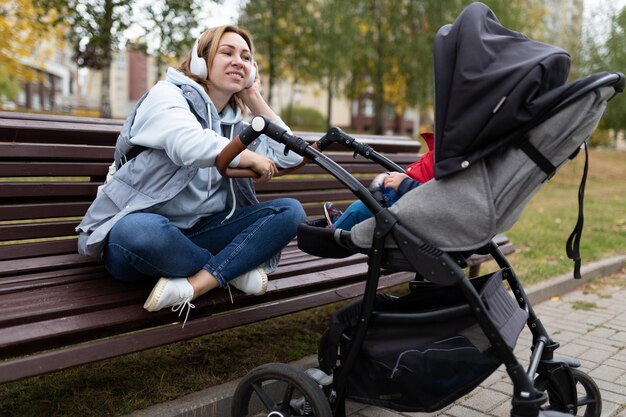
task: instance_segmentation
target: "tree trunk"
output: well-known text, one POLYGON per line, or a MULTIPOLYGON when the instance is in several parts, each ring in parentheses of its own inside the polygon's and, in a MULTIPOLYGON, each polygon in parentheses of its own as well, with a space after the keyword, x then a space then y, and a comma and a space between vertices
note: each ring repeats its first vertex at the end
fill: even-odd
POLYGON ((110 71, 111 63, 109 62, 103 67, 101 71, 102 75, 101 84, 100 117, 105 118, 111 118, 112 116, 111 106, 110 99, 110 71))
POLYGON ((157 53, 156 60, 156 80, 160 80, 163 74, 163 66, 164 62, 163 55, 160 51, 157 53))
POLYGON ((329 79, 327 85, 327 109, 326 128, 327 130, 331 128, 331 124, 332 104, 333 95, 332 90, 332 77, 329 77, 329 79))
MULTIPOLYGON (((275 65, 275 48, 274 41, 273 37, 270 37, 267 50, 268 58, 268 67, 269 65, 268 74, 269 78, 267 92, 268 90, 267 98, 267 102, 271 108, 273 105, 273 93, 272 95, 273 86, 276 74, 275 65)), ((275 1, 270 1, 271 24, 274 25, 277 23, 274 20, 277 15, 276 10, 277 5, 275 1)))
POLYGON ((375 114, 374 125, 374 134, 382 135, 385 134, 385 111, 384 88, 383 76, 384 72, 383 68, 384 62, 384 36, 381 32, 381 16, 375 8, 377 21, 376 30, 376 53, 377 57, 376 62, 376 70, 374 83, 374 110, 375 114))

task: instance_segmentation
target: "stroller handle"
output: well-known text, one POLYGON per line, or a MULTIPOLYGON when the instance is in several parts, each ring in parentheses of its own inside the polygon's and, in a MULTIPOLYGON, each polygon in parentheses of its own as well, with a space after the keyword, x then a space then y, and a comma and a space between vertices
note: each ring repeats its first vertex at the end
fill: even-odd
POLYGON ((377 225, 374 235, 374 240, 383 240, 388 236, 394 240, 407 260, 418 273, 434 282, 445 285, 451 285, 459 282, 464 276, 463 271, 452 256, 427 242, 398 222, 392 212, 385 208, 363 184, 340 165, 318 150, 316 145, 311 145, 302 138, 292 135, 283 128, 273 123, 263 116, 256 116, 247 128, 224 148, 216 160, 216 164, 220 170, 225 170, 230 162, 249 144, 262 134, 285 145, 285 152, 292 151, 321 167, 347 187, 374 215, 377 225))
MULTIPOLYGON (((282 139, 285 135, 291 138, 292 141, 302 140, 291 135, 283 128, 275 124, 270 122, 268 118, 264 116, 256 116, 252 121, 250 125, 243 129, 241 133, 239 134, 228 143, 217 156, 215 164, 218 170, 223 177, 239 178, 247 177, 252 178, 258 178, 259 174, 248 168, 228 168, 229 164, 244 150, 263 133, 271 138, 287 145, 286 139, 282 139)), ((298 168, 299 166, 294 168, 286 169, 279 168, 277 176, 284 175, 298 168)), ((286 146, 285 153, 291 148, 286 146)))
MULTIPOLYGON (((272 122, 266 116, 257 116, 252 119, 251 123, 224 148, 216 158, 216 166, 221 175, 233 177, 257 177, 256 173, 250 169, 228 168, 233 159, 258 137, 263 134, 276 141, 285 145, 285 153, 292 151, 317 164, 336 178, 364 202, 367 207, 375 214, 384 209, 380 204, 360 182, 342 167, 318 150, 316 145, 311 145, 302 138, 290 134, 287 130, 272 122)), ((282 170, 279 175, 283 175, 299 167, 282 170)))

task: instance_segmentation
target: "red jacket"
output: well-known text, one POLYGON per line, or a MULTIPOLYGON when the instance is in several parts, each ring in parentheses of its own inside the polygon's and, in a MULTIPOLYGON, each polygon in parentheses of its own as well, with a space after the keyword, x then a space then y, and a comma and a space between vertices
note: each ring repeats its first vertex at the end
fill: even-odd
POLYGON ((428 150, 418 161, 411 164, 406 167, 406 174, 410 177, 422 183, 425 183, 434 177, 434 137, 433 133, 422 133, 421 136, 425 141, 428 147, 428 150))

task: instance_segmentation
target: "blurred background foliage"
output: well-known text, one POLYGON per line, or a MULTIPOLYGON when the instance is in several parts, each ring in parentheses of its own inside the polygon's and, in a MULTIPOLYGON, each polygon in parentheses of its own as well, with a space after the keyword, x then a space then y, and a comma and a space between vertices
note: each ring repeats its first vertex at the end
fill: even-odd
MULTIPOLYGON (((272 85, 277 82, 314 83, 321 86, 328 94, 326 115, 332 114, 332 98, 336 95, 354 99, 368 93, 372 96, 374 111, 374 133, 383 133, 384 121, 389 115, 388 106, 400 117, 407 108, 431 108, 433 99, 433 42, 438 29, 443 25, 452 22, 469 1, 455 0, 244 0, 237 2, 238 23, 253 34, 257 51, 256 58, 268 80, 265 91, 272 104, 272 85)), ((205 28, 210 14, 225 6, 223 0, 153 0, 0 0, 0 34, 4 42, 0 58, 0 98, 6 99, 14 95, 15 77, 19 75, 20 59, 30 54, 30 48, 44 37, 60 37, 70 44, 77 64, 82 67, 105 69, 111 65, 111 53, 132 43, 156 57, 160 69, 180 61, 196 38, 205 28)), ((598 28, 590 27, 570 33, 552 33, 546 24, 547 0, 490 0, 485 2, 495 13, 503 25, 538 40, 553 43, 558 36, 559 45, 572 54, 572 79, 602 70, 624 72, 626 67, 626 9, 615 3, 604 8, 605 15, 595 20, 602 28, 602 36, 597 36, 598 28)), ((626 126, 626 95, 622 95, 609 109, 601 125, 615 134, 626 126)), ((102 76, 102 117, 110 115, 108 100, 109 80, 102 76)))

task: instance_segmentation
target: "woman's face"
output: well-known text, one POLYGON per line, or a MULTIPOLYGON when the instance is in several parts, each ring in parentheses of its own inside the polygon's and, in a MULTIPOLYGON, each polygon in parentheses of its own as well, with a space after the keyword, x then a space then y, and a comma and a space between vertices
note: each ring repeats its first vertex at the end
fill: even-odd
POLYGON ((228 32, 223 34, 219 42, 217 52, 213 60, 209 73, 209 77, 213 88, 219 89, 222 93, 234 94, 242 90, 245 86, 249 75, 252 62, 251 52, 244 38, 237 34, 232 32, 228 32))

